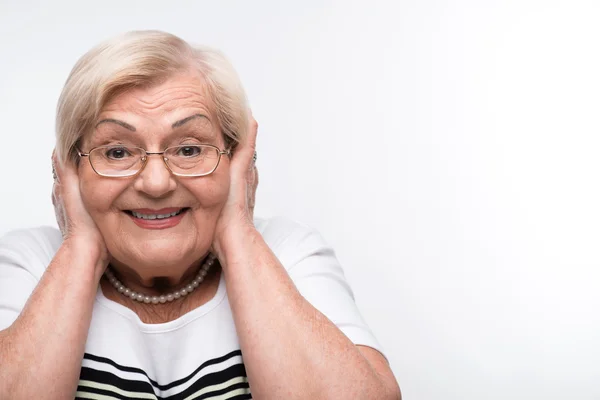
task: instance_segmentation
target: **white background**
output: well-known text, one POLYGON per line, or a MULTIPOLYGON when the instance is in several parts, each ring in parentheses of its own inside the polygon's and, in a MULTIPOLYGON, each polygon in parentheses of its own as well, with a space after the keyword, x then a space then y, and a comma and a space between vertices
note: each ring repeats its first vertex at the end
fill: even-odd
POLYGON ((600 4, 596 1, 457 1, 415 0, 399 2, 317 1, 103 1, 91 2, 61 1, 2 1, 0 8, 0 133, 3 145, 0 160, 1 234, 12 229, 55 222, 49 195, 51 187, 50 154, 54 144, 54 114, 57 97, 72 65, 90 47, 112 35, 131 29, 163 29, 191 41, 220 48, 230 57, 242 77, 259 125, 259 165, 261 177, 257 202, 258 216, 285 215, 317 227, 335 247, 365 317, 384 347, 406 399, 600 399, 600 259, 599 119, 600 95, 600 4))

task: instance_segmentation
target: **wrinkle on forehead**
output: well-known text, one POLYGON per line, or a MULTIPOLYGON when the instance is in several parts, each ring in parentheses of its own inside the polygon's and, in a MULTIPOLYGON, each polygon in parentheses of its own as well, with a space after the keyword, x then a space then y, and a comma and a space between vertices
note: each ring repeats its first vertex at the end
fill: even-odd
MULTIPOLYGON (((216 123, 213 111, 214 107, 203 79, 197 76, 189 75, 181 75, 170 79, 158 85, 148 87, 131 89, 121 93, 107 103, 99 115, 99 120, 110 116, 126 118, 129 114, 136 119, 140 118, 171 126, 175 122, 195 113, 204 114, 212 123, 216 123)), ((126 121, 136 127, 136 121, 126 121)))

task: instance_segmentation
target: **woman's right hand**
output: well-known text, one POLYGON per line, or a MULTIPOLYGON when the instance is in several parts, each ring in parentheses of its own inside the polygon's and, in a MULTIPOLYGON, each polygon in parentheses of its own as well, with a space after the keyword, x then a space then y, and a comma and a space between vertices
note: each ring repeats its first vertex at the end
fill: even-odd
POLYGON ((109 260, 109 256, 104 239, 84 205, 81 197, 77 167, 70 162, 62 163, 53 151, 52 160, 54 179, 54 183, 52 191, 52 198, 57 222, 63 236, 63 244, 76 246, 92 256, 98 257, 100 269, 102 274, 109 260))

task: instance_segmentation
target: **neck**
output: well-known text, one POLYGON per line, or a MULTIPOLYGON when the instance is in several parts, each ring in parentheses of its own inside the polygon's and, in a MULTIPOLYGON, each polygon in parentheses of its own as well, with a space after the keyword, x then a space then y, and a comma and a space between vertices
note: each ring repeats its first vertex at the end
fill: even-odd
POLYGON ((123 285, 139 293, 150 295, 159 295, 178 290, 188 285, 194 280, 202 265, 205 257, 188 267, 181 274, 173 274, 173 268, 163 272, 135 269, 113 260, 108 267, 123 285))

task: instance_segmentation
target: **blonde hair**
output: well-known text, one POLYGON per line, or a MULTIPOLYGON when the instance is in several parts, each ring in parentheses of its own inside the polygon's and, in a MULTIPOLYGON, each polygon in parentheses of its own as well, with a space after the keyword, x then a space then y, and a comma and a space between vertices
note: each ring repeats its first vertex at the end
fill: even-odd
POLYGON ((56 151, 60 160, 78 162, 77 147, 82 137, 91 131, 103 107, 116 95, 128 89, 139 87, 145 87, 162 82, 175 74, 196 71, 202 76, 214 105, 219 124, 227 147, 232 148, 247 138, 249 112, 245 92, 237 74, 231 64, 219 51, 205 47, 192 46, 175 35, 158 31, 132 31, 113 38, 93 48, 80 58, 73 68, 64 86, 58 102, 56 120, 56 151))

